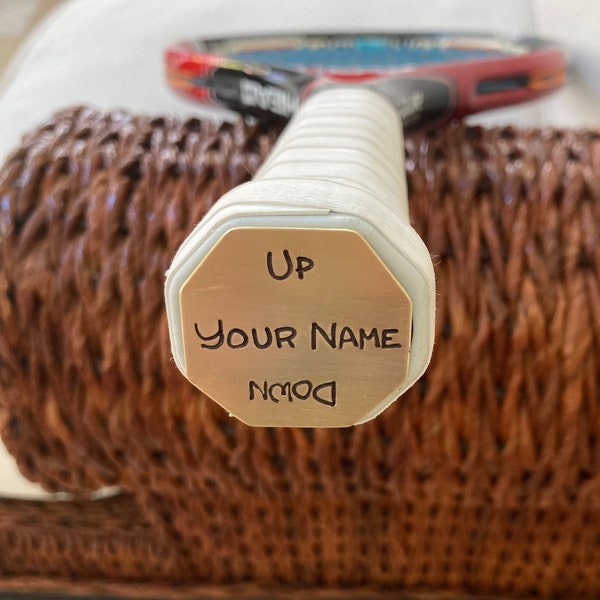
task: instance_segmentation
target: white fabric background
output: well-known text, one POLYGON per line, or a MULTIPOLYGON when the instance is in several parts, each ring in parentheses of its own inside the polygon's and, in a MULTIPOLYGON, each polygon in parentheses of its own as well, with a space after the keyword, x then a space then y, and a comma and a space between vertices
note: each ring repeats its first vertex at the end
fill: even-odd
MULTIPOLYGON (((352 30, 462 30, 493 31, 514 35, 535 34, 561 41, 571 53, 572 79, 566 89, 534 106, 506 109, 478 117, 477 121, 489 124, 503 122, 573 126, 600 126, 600 2, 596 0, 505 0, 498 2, 473 0, 319 0, 72 0, 38 29, 21 50, 8 73, 0 94, 0 163, 19 140, 21 135, 64 106, 79 103, 90 103, 101 108, 126 107, 134 111, 188 114, 203 111, 198 106, 178 98, 164 85, 162 54, 164 47, 176 40, 194 37, 274 32, 352 30)), ((12 459, 0 443, 0 496, 46 497, 40 488, 26 481, 20 476, 12 459)))

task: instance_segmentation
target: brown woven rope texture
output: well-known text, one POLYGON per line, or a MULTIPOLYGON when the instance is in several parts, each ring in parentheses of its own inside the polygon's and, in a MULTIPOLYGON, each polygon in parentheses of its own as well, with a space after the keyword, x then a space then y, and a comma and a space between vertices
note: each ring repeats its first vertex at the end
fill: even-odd
POLYGON ((252 429, 232 418, 183 379, 171 360, 163 302, 163 276, 177 247, 201 216, 227 189, 249 178, 267 154, 279 131, 264 124, 225 124, 100 113, 82 108, 65 111, 26 138, 0 172, 0 406, 2 437, 25 475, 48 489, 73 493, 82 500, 63 503, 0 501, 0 590, 26 581, 50 589, 92 590, 101 588, 134 595, 163 589, 163 596, 276 589, 314 597, 318 589, 343 589, 340 597, 378 597, 378 590, 484 595, 596 597, 600 589, 600 132, 456 127, 409 137, 406 145, 411 217, 434 257, 438 290, 435 356, 425 378, 374 422, 342 430, 252 429), (84 500, 87 493, 105 485, 120 485, 124 494, 108 501, 84 500))

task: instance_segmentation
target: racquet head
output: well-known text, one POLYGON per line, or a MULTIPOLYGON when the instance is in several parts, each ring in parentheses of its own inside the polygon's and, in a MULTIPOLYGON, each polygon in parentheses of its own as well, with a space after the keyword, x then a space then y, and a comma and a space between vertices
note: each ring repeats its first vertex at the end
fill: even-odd
POLYGON ((168 49, 166 55, 167 78, 170 85, 183 94, 203 103, 221 106, 241 113, 262 117, 289 118, 308 94, 324 86, 358 84, 371 87, 389 99, 396 107, 406 127, 435 124, 457 117, 539 98, 559 88, 566 80, 566 60, 563 51, 553 43, 538 39, 513 39, 490 35, 456 34, 351 34, 245 37, 184 42, 168 49))

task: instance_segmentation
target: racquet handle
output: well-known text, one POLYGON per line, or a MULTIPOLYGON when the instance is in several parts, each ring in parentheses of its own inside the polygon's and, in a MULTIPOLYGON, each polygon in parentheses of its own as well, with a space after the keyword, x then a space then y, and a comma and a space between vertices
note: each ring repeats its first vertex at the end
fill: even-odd
POLYGON ((352 87, 342 88, 337 87, 316 93, 306 101, 282 135, 268 158, 254 178, 256 180, 301 178, 340 183, 362 189, 373 197, 375 212, 379 203, 383 203, 408 221, 407 191, 404 170, 404 152, 402 126, 394 109, 383 97, 363 88, 352 87))
POLYGON ((178 368, 193 383, 232 414, 248 424, 262 426, 340 427, 361 423, 377 415, 422 376, 431 356, 434 326, 434 274, 428 250, 409 223, 401 122, 389 102, 369 89, 353 87, 322 90, 309 97, 287 127, 253 181, 236 188, 220 199, 180 248, 167 275, 166 302, 173 355, 178 368))

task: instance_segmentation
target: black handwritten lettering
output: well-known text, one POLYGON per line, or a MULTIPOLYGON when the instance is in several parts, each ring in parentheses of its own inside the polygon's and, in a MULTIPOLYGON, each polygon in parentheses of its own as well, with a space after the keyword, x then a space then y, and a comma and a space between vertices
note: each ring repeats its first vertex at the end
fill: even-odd
POLYGON ((287 395, 288 400, 292 401, 290 394, 290 383, 288 382, 283 384, 279 383, 274 383, 269 386, 268 394, 270 399, 275 403, 279 403, 280 399, 284 399, 287 395), (278 388, 281 392, 279 397, 275 397, 275 392, 278 388))
POLYGON ((295 397, 301 400, 305 400, 309 398, 313 387, 312 383, 308 380, 300 380, 293 385, 292 390, 295 397), (302 387, 306 387, 306 393, 302 393, 298 390, 302 387))
POLYGON ((304 279, 304 274, 314 268, 314 261, 308 257, 298 256, 297 259, 297 264, 296 271, 300 280, 304 279))
POLYGON ((311 349, 316 351, 317 345, 317 332, 332 349, 336 349, 336 335, 337 323, 332 323, 330 329, 330 335, 328 336, 327 332, 322 328, 314 321, 311 328, 311 349))
POLYGON ((244 330, 237 328, 232 328, 229 332, 227 336, 227 344, 230 348, 234 349, 246 347, 248 344, 249 340, 248 336, 244 330), (234 335, 237 336, 238 340, 236 343, 234 335))
POLYGON ((273 337, 270 327, 265 327, 266 341, 263 343, 260 342, 258 338, 258 332, 256 328, 252 328, 252 339, 254 344, 256 348, 261 349, 265 349, 271 346, 273 337))
POLYGON ((225 345, 231 349, 239 349, 244 348, 252 344, 256 349, 263 350, 272 346, 274 339, 278 348, 288 347, 292 349, 296 347, 295 340, 298 331, 293 327, 289 326, 278 327, 273 330, 269 327, 265 327, 261 329, 251 328, 248 332, 243 329, 236 327, 227 330, 224 326, 223 320, 219 319, 217 322, 217 329, 215 333, 210 335, 204 335, 196 322, 194 326, 196 334, 203 342, 200 347, 209 350, 217 350, 225 345), (262 332, 264 329, 264 336, 262 332))
POLYGON ((223 321, 219 319, 218 322, 218 327, 216 333, 213 335, 208 336, 204 336, 200 331, 197 323, 194 324, 195 331, 198 337, 205 342, 216 340, 213 345, 202 343, 200 347, 207 349, 218 349, 223 345, 224 341, 223 325, 223 321))
POLYGON ((343 348, 344 344, 351 343, 353 346, 358 347, 359 343, 353 331, 349 326, 344 326, 341 331, 339 341, 339 348, 343 348))
POLYGON ((268 385, 267 381, 264 381, 262 389, 256 382, 251 380, 249 383, 249 399, 254 401, 255 395, 255 389, 262 396, 263 400, 268 400, 268 385))
POLYGON ((342 349, 346 346, 350 345, 362 350, 369 346, 376 348, 401 348, 402 344, 394 341, 393 336, 399 333, 399 329, 388 328, 380 331, 376 328, 367 329, 365 328, 359 328, 358 333, 348 325, 341 328, 338 335, 338 323, 331 323, 328 330, 314 321, 311 326, 311 335, 310 344, 311 350, 316 350, 319 344, 319 341, 323 342, 332 349, 342 349))
POLYGON ((313 391, 313 398, 318 402, 325 405, 333 407, 336 405, 336 381, 330 381, 316 386, 313 391), (321 392, 329 388, 329 398, 320 395, 321 392))
POLYGON ((290 348, 295 348, 294 338, 295 338, 297 334, 297 330, 295 328, 288 326, 280 327, 275 329, 275 335, 276 343, 278 348, 282 348, 284 343, 288 344, 290 348))
POLYGON ((293 268, 293 263, 288 250, 284 248, 283 254, 286 264, 286 272, 282 275, 278 275, 275 271, 273 264, 273 254, 270 250, 267 254, 267 267, 269 274, 272 278, 277 280, 282 281, 286 279, 292 274, 293 268))
POLYGON ((304 401, 308 400, 312 396, 313 400, 323 405, 331 407, 335 407, 337 402, 337 381, 330 381, 315 385, 309 380, 302 380, 292 383, 290 381, 269 383, 266 379, 260 384, 253 380, 249 380, 249 400, 252 401, 259 396, 265 401, 269 400, 275 404, 279 404, 281 400, 286 399, 291 403, 297 400, 304 401))
POLYGON ((359 333, 359 347, 361 350, 365 348, 365 342, 370 340, 374 340, 374 346, 379 349, 380 343, 378 331, 376 328, 372 328, 368 334, 364 328, 360 328, 359 333))
POLYGON ((294 269, 292 259, 288 250, 284 249, 282 253, 287 268, 283 274, 278 274, 275 269, 273 258, 273 252, 269 251, 266 256, 267 268, 269 274, 274 280, 282 281, 288 278, 292 275, 293 270, 295 270, 299 280, 303 280, 307 272, 314 268, 315 264, 311 258, 302 256, 296 257, 296 268, 294 269))
MULTIPOLYGON (((275 344, 278 349, 286 348, 293 349, 297 347, 298 330, 294 327, 289 325, 272 328, 268 327, 244 329, 238 327, 226 328, 222 319, 218 319, 215 333, 208 334, 201 331, 198 322, 194 324, 195 332, 202 342, 201 347, 208 350, 216 350, 226 345, 229 349, 242 349, 250 346, 259 350, 263 350, 271 347, 275 344)), ((343 350, 349 346, 362 350, 368 347, 387 349, 398 349, 403 347, 396 337, 401 332, 396 328, 388 328, 380 330, 376 328, 367 329, 363 328, 356 330, 346 325, 338 329, 338 323, 334 322, 327 326, 323 326, 316 322, 312 322, 310 333, 310 349, 314 351, 323 346, 336 350, 343 350)))
POLYGON ((382 348, 401 348, 402 344, 393 341, 392 336, 399 333, 399 329, 383 329, 382 332, 382 348))

